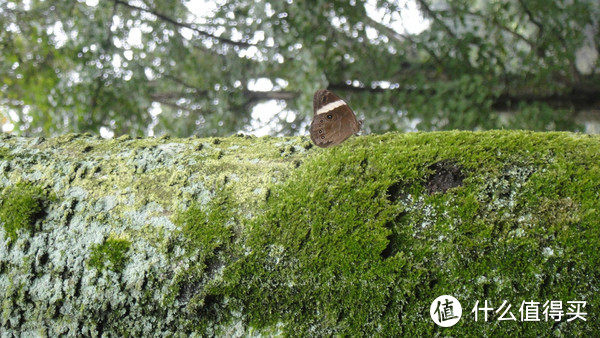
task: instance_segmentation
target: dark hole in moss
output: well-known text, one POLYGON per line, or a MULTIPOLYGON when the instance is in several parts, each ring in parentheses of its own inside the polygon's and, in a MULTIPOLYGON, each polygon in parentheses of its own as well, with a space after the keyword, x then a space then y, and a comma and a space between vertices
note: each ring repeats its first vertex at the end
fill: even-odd
POLYGON ((61 314, 60 310, 63 305, 64 301, 62 300, 57 300, 49 310, 50 312, 50 318, 56 320, 60 319, 62 314, 61 314))
POLYGON ((386 196, 389 201, 393 203, 397 201, 401 191, 402 186, 400 182, 396 182, 389 186, 386 191, 386 196))
POLYGON ((369 162, 367 158, 366 157, 361 160, 360 165, 364 172, 368 166, 369 162))
POLYGON ((149 279, 148 281, 148 277, 149 276, 145 275, 142 280, 141 287, 140 289, 142 290, 146 290, 148 289, 149 279))
POLYGON ((434 172, 427 180, 427 190, 430 195, 439 192, 445 193, 448 189, 461 186, 465 177, 460 167, 457 165, 449 161, 440 161, 428 167, 428 169, 434 172))
MULTIPOLYGON (((554 276, 550 275, 547 275, 543 280, 542 286, 541 286, 540 290, 540 294, 542 294, 542 295, 549 290, 550 290, 554 280, 554 276)), ((552 291, 548 292, 551 293, 551 292, 552 291)))
POLYGON ((221 260, 216 257, 214 257, 209 260, 206 262, 207 268, 206 267, 205 272, 204 276, 210 279, 213 278, 224 265, 224 264, 221 260))
POLYGON ((384 226, 392 232, 387 236, 388 243, 385 249, 379 254, 382 259, 386 259, 395 255, 399 250, 401 243, 400 236, 396 228, 399 223, 401 218, 406 213, 402 213, 396 216, 394 220, 386 223, 384 226))
POLYGON ((177 294, 177 299, 180 303, 185 304, 187 304, 194 295, 199 291, 201 282, 200 280, 193 278, 195 279, 185 282, 183 282, 180 286, 180 290, 178 296, 177 294))
POLYGON ((490 293, 490 285, 488 284, 484 284, 483 287, 483 295, 485 298, 489 297, 490 293))
POLYGON ((438 284, 438 280, 435 278, 429 281, 429 288, 430 290, 436 288, 434 287, 438 284))
POLYGON ((84 153, 90 152, 93 148, 91 145, 88 145, 84 147, 83 152, 84 153))
POLYGON ((387 236, 388 242, 389 241, 386 247, 380 254, 380 255, 382 259, 386 259, 395 255, 398 251, 398 234, 394 232, 393 233, 387 236))
POLYGON ((40 265, 45 265, 47 263, 49 256, 47 252, 45 253, 43 253, 40 257, 39 261, 40 265))
POLYGON ((106 323, 107 325, 108 314, 110 314, 112 310, 112 306, 111 306, 110 302, 108 302, 106 311, 105 311, 101 314, 96 327, 98 334, 99 337, 102 337, 105 329, 106 323))
POLYGON ((77 298, 81 295, 82 282, 82 278, 78 278, 80 277, 76 278, 76 283, 74 289, 74 297, 77 298))
POLYGON ((220 306, 223 302, 224 296, 220 295, 209 294, 204 297, 203 303, 204 303, 202 307, 198 309, 197 314, 202 318, 209 318, 213 319, 218 318, 220 312, 220 306))

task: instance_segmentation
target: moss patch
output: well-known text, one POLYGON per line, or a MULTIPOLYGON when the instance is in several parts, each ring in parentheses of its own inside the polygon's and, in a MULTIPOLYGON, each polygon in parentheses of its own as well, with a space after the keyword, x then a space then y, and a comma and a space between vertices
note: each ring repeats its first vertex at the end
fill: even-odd
POLYGON ((196 252, 201 254, 201 261, 212 258, 218 249, 228 244, 230 238, 233 236, 232 229, 235 223, 235 219, 232 213, 233 207, 227 196, 221 192, 204 207, 198 203, 193 203, 183 214, 176 218, 175 223, 182 227, 182 233, 185 238, 185 247, 189 254, 196 252))
POLYGON ((15 185, 5 188, 0 198, 0 220, 11 242, 15 241, 18 237, 19 230, 32 234, 35 228, 35 221, 42 211, 46 200, 46 195, 44 190, 27 182, 20 182, 15 185))
POLYGON ((181 244, 185 251, 183 255, 171 258, 183 267, 176 274, 171 292, 173 299, 178 301, 184 307, 186 312, 195 314, 192 319, 187 321, 185 325, 189 331, 204 332, 208 327, 229 317, 223 310, 223 297, 211 291, 211 286, 216 280, 220 280, 223 269, 233 257, 231 255, 232 251, 230 247, 233 241, 235 232, 239 232, 239 221, 236 212, 237 208, 230 195, 230 191, 218 191, 205 206, 195 202, 184 212, 175 218, 175 222, 181 229, 181 244))
POLYGON ((101 244, 92 245, 90 257, 88 261, 89 266, 93 267, 99 270, 103 269, 106 267, 116 272, 122 271, 128 259, 127 254, 131 246, 131 242, 127 239, 113 238, 109 238, 101 244))
POLYGON ((8 148, 4 147, 0 147, 0 159, 9 159, 10 157, 10 150, 8 148))
POLYGON ((538 322, 534 323, 498 322, 495 316, 489 324, 475 322, 470 312, 477 300, 499 306, 503 300, 509 301, 516 316, 522 301, 538 300, 586 301, 588 310, 597 308, 600 300, 591 281, 600 275, 599 234, 595 211, 600 205, 600 168, 597 163, 600 145, 597 139, 565 133, 490 132, 482 133, 449 132, 378 136, 352 139, 340 147, 320 151, 295 172, 286 184, 273 189, 265 207, 267 211, 252 222, 243 252, 237 252, 240 258, 227 268, 221 293, 239 302, 235 304, 246 310, 248 325, 269 331, 281 324, 289 335, 401 335, 408 332, 412 335, 427 336, 439 334, 439 329, 429 319, 429 304, 439 295, 452 294, 464 303, 462 324, 442 331, 449 335, 510 333, 531 335, 595 333, 598 314, 588 311, 588 320, 571 323, 538 322), (430 189, 429 183, 437 168, 436 163, 451 163, 460 170, 460 182, 447 189, 430 189))

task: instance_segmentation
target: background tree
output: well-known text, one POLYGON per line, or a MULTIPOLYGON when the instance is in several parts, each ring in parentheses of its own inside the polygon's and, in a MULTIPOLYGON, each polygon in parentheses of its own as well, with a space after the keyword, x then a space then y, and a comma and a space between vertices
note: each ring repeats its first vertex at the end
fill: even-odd
POLYGON ((600 108, 600 69, 598 61, 600 4, 595 0, 516 0, 494 1, 465 0, 273 1, 233 0, 199 4, 193 1, 122 0, 102 1, 16 1, 0 0, 0 116, 6 130, 8 122, 15 126, 12 132, 30 135, 89 131, 96 134, 103 128, 116 134, 151 135, 166 133, 179 136, 200 135, 225 135, 250 128, 253 106, 267 100, 279 100, 286 108, 274 117, 272 134, 303 134, 312 116, 311 96, 318 87, 328 87, 349 100, 356 112, 364 117, 367 131, 455 129, 523 128, 537 130, 578 130, 575 118, 582 112, 599 114, 600 108), (423 28, 406 27, 408 15, 423 17, 423 28), (261 89, 254 85, 260 78, 267 86, 261 89))

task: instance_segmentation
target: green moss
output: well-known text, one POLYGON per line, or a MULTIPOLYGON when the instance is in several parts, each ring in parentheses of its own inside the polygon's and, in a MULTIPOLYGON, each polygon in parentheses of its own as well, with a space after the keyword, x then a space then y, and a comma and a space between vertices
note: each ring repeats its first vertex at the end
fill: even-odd
POLYGON ((234 239, 234 233, 239 221, 236 212, 237 208, 229 192, 225 190, 216 192, 212 199, 205 205, 195 202, 183 213, 175 217, 175 223, 181 228, 182 242, 185 254, 180 257, 173 257, 187 267, 179 270, 171 291, 172 299, 178 299, 181 304, 185 306, 185 312, 197 314, 185 324, 188 330, 202 332, 209 326, 227 316, 220 311, 224 300, 221 294, 212 291, 212 284, 218 280, 224 266, 232 259, 230 247, 234 239))
POLYGON ((115 238, 109 238, 101 244, 92 245, 90 257, 88 261, 89 266, 93 267, 99 270, 101 270, 107 267, 116 272, 119 272, 123 270, 127 262, 128 258, 127 254, 131 246, 131 242, 127 239, 115 238))
POLYGON ((45 173, 45 179, 51 180, 55 179, 56 172, 67 172, 70 185, 81 187, 89 193, 89 200, 98 199, 117 190, 130 190, 142 197, 134 199, 135 205, 124 207, 121 203, 115 206, 114 212, 119 213, 155 202, 174 210, 181 210, 198 198, 204 203, 206 197, 214 191, 216 185, 224 184, 227 188, 237 191, 230 197, 249 212, 263 196, 257 196, 256 189, 286 177, 294 166, 292 160, 304 157, 308 145, 305 138, 292 138, 285 140, 274 138, 259 138, 232 137, 219 139, 201 139, 195 138, 181 139, 157 138, 139 139, 123 138, 107 140, 76 134, 66 135, 49 139, 35 147, 40 149, 39 154, 46 154, 45 163, 54 159, 60 159, 52 172, 45 173), (296 152, 286 154, 283 150, 292 146, 298 148, 296 152), (174 205, 165 205, 165 201, 172 201, 174 205))
MULTIPOLYGON (((514 333, 540 335, 557 332, 553 322, 540 322, 525 326, 517 322, 493 322, 485 326, 468 316, 475 302, 486 300, 497 306, 505 299, 511 301, 516 317, 522 300, 588 300, 588 309, 596 308, 599 300, 590 286, 590 276, 598 275, 600 238, 594 211, 599 208, 600 172, 597 162, 600 146, 597 139, 565 133, 498 132, 480 133, 456 132, 439 133, 393 134, 352 139, 337 148, 320 150, 300 167, 284 185, 272 187, 264 212, 246 226, 248 239, 237 253, 238 259, 227 268, 220 290, 225 297, 237 300, 236 306, 246 309, 249 325, 267 330, 283 322, 286 333, 294 335, 316 335, 339 334, 353 336, 382 334, 427 336, 439 333, 428 319, 429 304, 439 295, 452 294, 464 302, 462 325, 443 330, 446 335, 464 335, 514 333), (434 174, 435 163, 451 163, 460 170, 465 179, 451 190, 430 194, 427 189, 434 174)), ((589 311, 588 322, 578 323, 574 332, 592 333, 595 325, 590 323, 596 315, 589 311)))
POLYGON ((0 147, 0 159, 2 160, 6 160, 10 159, 10 149, 6 147, 0 147))
POLYGON ((176 218, 175 223, 181 226, 183 235, 185 239, 186 248, 190 251, 195 251, 201 254, 202 260, 211 258, 216 250, 228 243, 229 239, 233 235, 232 228, 235 221, 232 211, 233 209, 228 197, 219 193, 205 208, 198 203, 193 203, 183 214, 176 218))
POLYGON ((47 198, 44 190, 28 182, 21 181, 15 185, 5 188, 0 198, 0 220, 9 239, 13 242, 18 238, 19 231, 23 231, 27 233, 32 234, 35 228, 35 221, 42 211, 47 198))

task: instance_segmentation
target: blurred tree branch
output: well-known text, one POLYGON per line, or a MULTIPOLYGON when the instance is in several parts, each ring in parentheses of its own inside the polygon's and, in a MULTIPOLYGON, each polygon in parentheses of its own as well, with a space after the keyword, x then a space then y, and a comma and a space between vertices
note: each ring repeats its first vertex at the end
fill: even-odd
POLYGON ((142 11, 153 15, 160 19, 173 25, 178 27, 185 28, 189 29, 196 32, 205 37, 213 39, 226 44, 242 47, 247 47, 252 46, 252 44, 240 41, 233 41, 233 40, 214 35, 200 29, 192 24, 181 22, 157 11, 129 4, 129 2, 120 0, 112 0, 117 4, 122 5, 131 9, 142 11))

